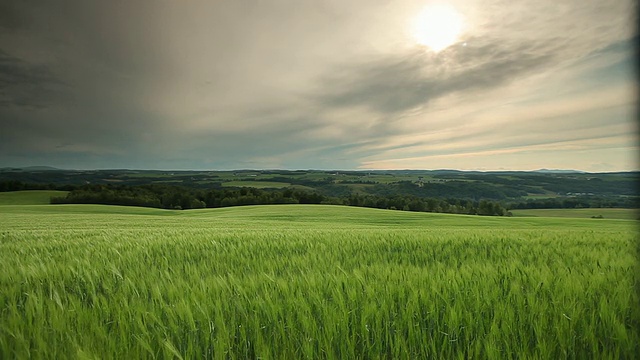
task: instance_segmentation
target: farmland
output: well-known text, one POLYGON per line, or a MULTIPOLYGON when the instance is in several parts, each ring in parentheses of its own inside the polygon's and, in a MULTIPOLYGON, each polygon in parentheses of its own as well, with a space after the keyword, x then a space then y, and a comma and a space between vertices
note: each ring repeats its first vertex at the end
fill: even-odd
MULTIPOLYGON (((219 171, 168 171, 144 170, 60 170, 38 171, 0 168, 0 190, 3 182, 18 181, 25 183, 56 186, 93 184, 132 185, 166 184, 201 189, 229 187, 280 188, 301 186, 328 196, 337 196, 346 193, 410 195, 421 197, 451 197, 461 199, 507 200, 514 202, 553 199, 560 200, 576 198, 581 200, 598 197, 602 207, 611 207, 605 203, 625 197, 637 197, 639 172, 601 173, 559 173, 529 172, 468 172, 447 170, 330 171, 326 170, 254 170, 219 171)), ((25 189, 5 189, 4 191, 25 189)))
POLYGON ((284 188, 289 186, 289 183, 275 182, 270 182, 264 181, 260 182, 256 181, 253 182, 249 181, 230 181, 222 184, 222 186, 227 187, 242 187, 265 188, 284 188))
POLYGON ((640 210, 636 209, 604 208, 584 208, 582 209, 530 209, 514 210, 512 211, 514 216, 525 216, 548 217, 580 218, 585 218, 600 217, 608 219, 623 219, 636 220, 640 219, 640 210))
POLYGON ((4 269, 0 276, 0 358, 407 358, 633 358, 640 350, 637 265, 637 222, 629 220, 526 217, 505 218, 406 212, 337 206, 301 205, 255 206, 181 211, 97 205, 4 205, 0 207, 0 260, 4 269))
POLYGON ((67 191, 46 190, 28 190, 30 191, 6 192, 0 192, 0 205, 42 205, 50 203, 50 198, 53 197, 66 196, 67 191))

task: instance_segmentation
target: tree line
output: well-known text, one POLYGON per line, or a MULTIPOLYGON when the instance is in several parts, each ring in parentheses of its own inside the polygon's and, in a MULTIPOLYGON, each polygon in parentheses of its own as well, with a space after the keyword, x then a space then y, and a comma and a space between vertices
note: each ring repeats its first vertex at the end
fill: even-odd
POLYGON ((95 204, 140 206, 169 209, 184 209, 213 208, 248 205, 285 204, 329 204, 409 211, 466 214, 494 216, 508 215, 507 211, 500 203, 487 200, 478 201, 454 199, 420 198, 408 195, 397 195, 387 196, 352 194, 340 197, 329 197, 316 192, 292 189, 266 190, 254 188, 233 188, 202 190, 168 185, 101 185, 84 185, 72 190, 64 197, 55 197, 51 199, 51 204, 95 204))
POLYGON ((314 191, 291 189, 260 189, 247 187, 239 188, 218 188, 204 189, 164 184, 129 185, 114 184, 58 185, 29 184, 11 180, 0 182, 0 192, 24 190, 62 190, 69 191, 68 196, 52 198, 51 204, 94 204, 139 206, 169 209, 184 209, 213 208, 248 205, 285 204, 328 204, 411 211, 500 216, 510 215, 509 210, 514 209, 569 208, 598 208, 607 207, 640 208, 640 197, 612 197, 590 196, 501 201, 463 197, 425 196, 423 189, 403 184, 393 186, 387 191, 373 193, 353 193, 346 187, 340 187, 340 191, 314 191), (405 194, 398 191, 404 185, 408 190, 405 194))
POLYGON ((640 208, 640 197, 634 196, 613 196, 609 197, 597 196, 577 196, 573 197, 561 197, 541 199, 529 199, 525 201, 513 201, 507 204, 508 209, 551 209, 596 208, 640 208))

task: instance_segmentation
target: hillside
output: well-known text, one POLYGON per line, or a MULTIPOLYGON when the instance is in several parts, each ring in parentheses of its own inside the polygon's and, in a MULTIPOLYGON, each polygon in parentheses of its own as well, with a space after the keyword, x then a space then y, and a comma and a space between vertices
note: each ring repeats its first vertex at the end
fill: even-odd
POLYGON ((4 192, 0 192, 0 205, 38 205, 49 204, 52 197, 66 196, 67 191, 46 190, 24 190, 26 191, 4 192))
POLYGON ((604 173, 554 172, 468 172, 448 170, 423 171, 415 170, 393 171, 249 170, 223 171, 169 171, 109 170, 83 171, 61 170, 57 171, 0 171, 0 191, 47 189, 72 191, 67 198, 58 197, 55 203, 83 203, 142 206, 172 209, 215 208, 228 206, 295 203, 308 204, 339 204, 375 208, 464 214, 503 215, 513 209, 640 208, 638 190, 639 172, 604 173))
POLYGON ((135 207, 95 205, 1 205, 0 210, 0 304, 0 358, 32 358, 44 353, 46 358, 272 358, 276 359, 321 358, 339 359, 372 358, 565 358, 567 353, 579 358, 633 358, 639 349, 637 294, 633 289, 637 222, 629 220, 485 217, 397 211, 326 205, 271 205, 177 211, 135 207))

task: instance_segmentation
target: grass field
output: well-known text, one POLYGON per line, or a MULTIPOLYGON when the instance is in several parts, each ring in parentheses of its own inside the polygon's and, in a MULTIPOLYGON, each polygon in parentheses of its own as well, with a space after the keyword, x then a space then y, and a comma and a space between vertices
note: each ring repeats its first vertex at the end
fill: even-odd
POLYGON ((227 187, 242 187, 265 188, 282 188, 287 187, 291 184, 287 183, 281 182, 255 181, 230 181, 222 183, 222 186, 227 187))
POLYGON ((511 210, 514 216, 552 217, 575 218, 590 218, 593 216, 601 216, 606 219, 621 219, 636 220, 640 218, 640 209, 601 208, 584 208, 582 209, 533 209, 511 210))
POLYGON ((627 220, 518 217, 510 218, 447 215, 332 206, 279 205, 181 211, 89 205, 0 206, 0 306, 0 358, 213 358, 217 359, 388 358, 576 358, 634 358, 640 350, 637 265, 637 222, 627 220))
POLYGON ((525 199, 534 199, 532 200, 541 199, 549 199, 561 197, 561 195, 553 194, 545 193, 547 194, 532 194, 524 196, 522 197, 525 199))
POLYGON ((35 205, 50 204, 50 197, 57 197, 66 196, 67 191, 43 190, 30 190, 26 191, 0 192, 0 205, 35 205))

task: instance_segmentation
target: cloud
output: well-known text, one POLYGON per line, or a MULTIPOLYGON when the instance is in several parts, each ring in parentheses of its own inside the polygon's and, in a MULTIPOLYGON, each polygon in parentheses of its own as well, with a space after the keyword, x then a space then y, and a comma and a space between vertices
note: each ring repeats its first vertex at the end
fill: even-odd
POLYGON ((496 87, 508 81, 515 81, 521 76, 534 72, 541 67, 552 62, 554 58, 554 54, 534 54, 514 48, 510 50, 501 48, 498 43, 477 48, 460 45, 439 55, 428 54, 421 50, 406 54, 389 56, 370 62, 351 64, 330 74, 321 82, 324 93, 316 95, 320 104, 332 107, 365 106, 375 111, 388 115, 398 114, 419 107, 426 107, 431 100, 459 91, 474 91, 496 87))
POLYGON ((0 28, 7 30, 12 30, 22 26, 26 21, 23 15, 19 9, 19 2, 15 1, 4 1, 0 3, 0 28))
MULTIPOLYGON (((625 147, 631 145, 625 140, 635 133, 633 123, 636 104, 633 99, 631 88, 627 86, 609 86, 599 89, 589 89, 580 96, 569 98, 558 98, 522 106, 514 105, 499 108, 491 107, 486 111, 466 113, 465 109, 440 110, 438 114, 444 120, 439 129, 421 129, 419 125, 430 114, 418 115, 409 121, 414 125, 415 130, 411 135, 401 132, 391 137, 381 137, 376 143, 366 145, 357 150, 362 154, 368 154, 364 160, 369 164, 378 161, 383 162, 387 159, 398 159, 405 157, 427 156, 495 151, 500 149, 525 148, 533 146, 581 141, 584 145, 596 140, 605 137, 618 139, 618 144, 625 147)), ((467 105, 471 110, 480 107, 476 102, 467 105)), ((500 95, 492 94, 492 98, 500 95)))
POLYGON ((468 20, 474 22, 461 42, 438 53, 414 47, 405 48, 392 53, 368 54, 362 59, 349 59, 329 69, 321 78, 317 92, 312 94, 322 105, 332 107, 364 106, 386 115, 395 115, 417 108, 426 108, 434 99, 458 92, 480 92, 517 81, 532 75, 555 71, 593 53, 632 37, 632 17, 619 16, 634 8, 629 1, 616 1, 605 6, 601 2, 566 1, 559 3, 555 1, 541 1, 534 4, 499 0, 479 3, 475 1, 456 2, 463 13, 468 12, 468 20))
POLYGON ((202 0, 183 2, 149 0, 96 2, 64 0, 55 2, 5 1, 0 6, 0 164, 24 166, 26 161, 73 162, 77 165, 158 168, 261 166, 298 167, 354 168, 364 164, 379 165, 390 159, 415 158, 437 154, 510 150, 513 146, 576 140, 571 133, 579 130, 586 142, 594 131, 613 136, 630 127, 628 107, 636 89, 629 77, 630 44, 626 41, 633 35, 633 2, 627 0, 603 1, 564 1, 450 0, 467 20, 461 42, 436 54, 416 45, 407 30, 411 17, 425 5, 425 0, 304 2, 291 0, 214 2, 202 0))
POLYGON ((43 107, 51 103, 55 100, 57 89, 64 85, 62 81, 53 75, 50 69, 45 65, 33 64, 13 56, 0 49, 0 107, 13 107, 38 108, 43 107))

